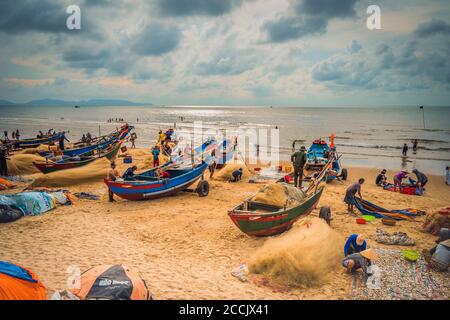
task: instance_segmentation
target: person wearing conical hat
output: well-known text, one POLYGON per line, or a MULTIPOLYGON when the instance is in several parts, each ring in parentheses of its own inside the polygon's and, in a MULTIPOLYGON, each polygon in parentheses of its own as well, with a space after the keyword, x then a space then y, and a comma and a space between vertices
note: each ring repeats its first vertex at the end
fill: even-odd
POLYGON ((372 262, 377 260, 377 255, 374 249, 367 249, 358 253, 351 254, 347 256, 343 259, 342 264, 347 270, 348 273, 352 273, 358 271, 360 268, 366 276, 371 275, 368 271, 368 267, 372 264, 372 262))

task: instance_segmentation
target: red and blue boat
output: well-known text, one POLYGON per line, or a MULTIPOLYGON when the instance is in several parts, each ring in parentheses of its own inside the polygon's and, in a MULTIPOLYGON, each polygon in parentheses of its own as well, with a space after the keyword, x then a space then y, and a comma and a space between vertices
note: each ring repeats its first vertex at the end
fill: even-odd
MULTIPOLYGON (((134 127, 126 125, 116 132, 114 132, 107 136, 102 137, 104 140, 98 139, 96 144, 89 145, 87 146, 69 149, 69 148, 62 151, 64 156, 70 157, 79 156, 87 156, 91 154, 96 150, 102 150, 107 148, 114 143, 121 140, 125 139, 134 127)), ((43 157, 52 157, 53 155, 51 151, 39 151, 39 155, 43 157)))
POLYGON ((161 166, 152 169, 134 176, 133 180, 121 181, 113 181, 105 179, 104 182, 112 192, 123 199, 132 200, 145 200, 158 198, 175 194, 180 191, 184 191, 200 180, 195 190, 200 196, 207 196, 209 191, 209 185, 207 181, 203 180, 203 175, 209 164, 212 159, 210 155, 206 156, 200 163, 195 164, 194 158, 209 152, 215 149, 222 149, 226 143, 218 144, 214 139, 204 143, 193 151, 188 167, 184 162, 187 157, 182 155, 161 166))

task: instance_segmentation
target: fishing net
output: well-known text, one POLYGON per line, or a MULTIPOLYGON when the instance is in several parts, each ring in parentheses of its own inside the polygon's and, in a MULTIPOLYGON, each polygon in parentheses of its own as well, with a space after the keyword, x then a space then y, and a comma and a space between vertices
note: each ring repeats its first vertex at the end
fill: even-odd
POLYGON ((342 257, 342 251, 344 240, 339 234, 328 226, 324 220, 317 218, 306 218, 295 224, 293 228, 287 233, 279 237, 268 239, 251 257, 248 263, 250 272, 254 273, 267 275, 275 281, 287 285, 304 286, 308 287, 317 285, 327 280, 328 275, 338 268, 342 257))
POLYGON ((36 155, 30 154, 15 154, 17 155, 9 156, 10 160, 7 160, 8 167, 8 171, 9 175, 23 175, 39 173, 40 171, 34 166, 33 161, 40 161, 45 160, 41 157, 36 155))
POLYGON ((246 164, 234 163, 230 163, 232 164, 227 164, 213 177, 216 179, 224 181, 231 181, 232 179, 232 173, 240 168, 244 169, 243 170, 242 179, 247 179, 252 176, 252 174, 249 169, 244 165, 246 164))
POLYGON ((270 183, 260 188, 252 200, 253 201, 273 205, 280 207, 292 207, 301 204, 305 198, 305 194, 299 189, 284 183, 270 183))
MULTIPOLYGON (((106 177, 107 171, 110 166, 110 161, 105 158, 101 158, 88 165, 78 168, 71 169, 54 172, 44 175, 38 177, 33 181, 32 186, 35 187, 61 187, 87 183, 98 181, 102 181, 106 177)), ((117 170, 120 172, 120 169, 117 170)))

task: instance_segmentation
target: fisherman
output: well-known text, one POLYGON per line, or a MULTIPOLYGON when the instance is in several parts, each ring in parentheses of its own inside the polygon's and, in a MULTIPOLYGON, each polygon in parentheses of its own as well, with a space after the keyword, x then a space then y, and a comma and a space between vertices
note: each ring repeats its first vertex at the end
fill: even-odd
POLYGON ((244 169, 240 168, 239 169, 234 171, 232 174, 232 178, 231 182, 237 182, 241 180, 242 178, 243 170, 244 169))
POLYGON ((6 129, 4 132, 4 141, 8 141, 9 140, 8 136, 8 132, 6 129))
POLYGON ((367 249, 358 253, 354 253, 345 257, 342 262, 342 266, 346 267, 348 273, 352 273, 360 269, 361 269, 366 277, 371 275, 368 268, 371 266, 372 262, 377 260, 377 256, 376 252, 372 249, 367 249))
POLYGON ((16 140, 20 140, 20 133, 18 128, 15 133, 16 140))
POLYGON ((427 176, 421 172, 416 169, 412 170, 412 172, 416 175, 417 179, 417 183, 423 188, 427 184, 428 180, 427 176))
POLYGON ((81 140, 82 143, 86 143, 87 137, 86 139, 86 135, 83 133, 81 140))
POLYGON ((306 150, 305 146, 301 146, 300 151, 295 152, 291 157, 291 160, 293 164, 294 172, 294 183, 295 187, 297 187, 302 188, 303 172, 304 166, 306 163, 306 150))
POLYGON ((65 141, 70 142, 66 137, 65 134, 64 130, 61 134, 61 135, 59 139, 59 147, 61 150, 65 150, 65 144, 64 146, 65 141))
POLYGON ((0 147, 0 176, 8 176, 8 173, 7 160, 9 160, 7 153, 7 148, 5 147, 0 147))
POLYGON ((39 135, 37 136, 41 139, 44 138, 44 135, 42 131, 40 129, 39 131, 39 135))
POLYGON ((12 134, 12 139, 15 140, 16 140, 16 133, 13 129, 12 134))
POLYGON ((406 157, 407 155, 407 153, 409 149, 406 143, 405 143, 402 150, 403 157, 406 157))
POLYGON ((208 169, 210 172, 210 179, 212 179, 217 165, 216 151, 217 150, 213 149, 210 154, 212 159, 208 167, 208 169))
POLYGON ((396 188, 398 184, 399 190, 401 193, 402 185, 402 180, 407 178, 409 173, 410 172, 406 171, 402 170, 394 176, 394 191, 396 191, 396 188))
POLYGON ((125 172, 122 177, 125 180, 130 181, 128 180, 133 180, 135 175, 135 171, 137 170, 137 166, 131 166, 133 167, 129 167, 125 172))
POLYGON ((132 143, 131 148, 136 148, 135 143, 135 142, 137 138, 137 136, 135 132, 133 132, 130 137, 130 142, 132 143))
POLYGON ((158 167, 159 165, 159 159, 160 149, 159 147, 155 145, 153 149, 152 148, 153 163, 153 167, 158 167))
POLYGON ((358 181, 347 188, 345 196, 344 201, 348 206, 348 212, 350 213, 354 213, 353 208, 354 205, 356 200, 355 199, 356 194, 358 193, 359 197, 362 199, 361 191, 361 187, 365 180, 364 178, 360 178, 358 181))
POLYGON ((160 130, 158 134, 159 134, 159 140, 161 144, 166 140, 166 134, 164 133, 160 130))
POLYGON ((92 136, 89 131, 86 135, 86 142, 89 146, 91 144, 92 140, 92 136))
POLYGON ((354 253, 358 253, 362 251, 366 250, 367 244, 363 235, 353 234, 351 235, 350 235, 345 244, 344 249, 344 256, 347 256, 354 253))
MULTIPOLYGON (((107 173, 107 180, 110 181, 116 181, 119 175, 117 170, 115 162, 111 162, 110 168, 107 173)), ((109 202, 114 202, 114 195, 110 188, 108 188, 109 202)))
POLYGON ((385 169, 384 168, 376 178, 376 182, 375 180, 377 186, 383 186, 385 185, 387 181, 387 177, 386 176, 387 170, 385 169))
POLYGON ((413 151, 414 153, 417 152, 418 141, 419 140, 415 139, 413 141, 413 151))

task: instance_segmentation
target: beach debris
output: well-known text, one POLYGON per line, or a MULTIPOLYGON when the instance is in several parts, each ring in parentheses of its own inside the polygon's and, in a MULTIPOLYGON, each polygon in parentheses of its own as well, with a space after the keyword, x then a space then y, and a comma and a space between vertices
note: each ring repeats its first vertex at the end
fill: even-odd
POLYGON ((247 277, 249 273, 249 271, 248 267, 246 263, 244 263, 240 265, 231 272, 231 275, 237 278, 241 281, 244 282, 248 281, 248 279, 247 277))
POLYGON ((401 232, 395 232, 391 234, 381 229, 377 228, 376 233, 376 240, 378 243, 390 245, 396 245, 411 246, 415 244, 415 241, 406 234, 407 233, 401 232))
POLYGON ((443 228, 450 228, 450 207, 442 208, 433 212, 426 214, 425 220, 422 226, 421 231, 423 232, 430 233, 434 235, 439 235, 440 229, 443 228))
POLYGON ((99 196, 91 194, 84 192, 80 192, 78 193, 74 193, 75 196, 80 199, 91 200, 99 200, 100 198, 99 196))
POLYGON ((426 261, 420 256, 415 263, 410 262, 404 259, 402 250, 398 250, 379 248, 375 248, 378 258, 376 265, 379 271, 377 279, 370 278, 368 279, 361 273, 355 273, 350 282, 350 286, 349 295, 351 300, 446 300, 450 299, 450 283, 448 280, 448 274, 434 271, 427 267, 426 261), (368 283, 374 283, 377 285, 368 285, 368 283))
POLYGON ((51 297, 50 300, 80 300, 80 299, 69 291, 67 290, 63 290, 59 291, 55 291, 51 297))

